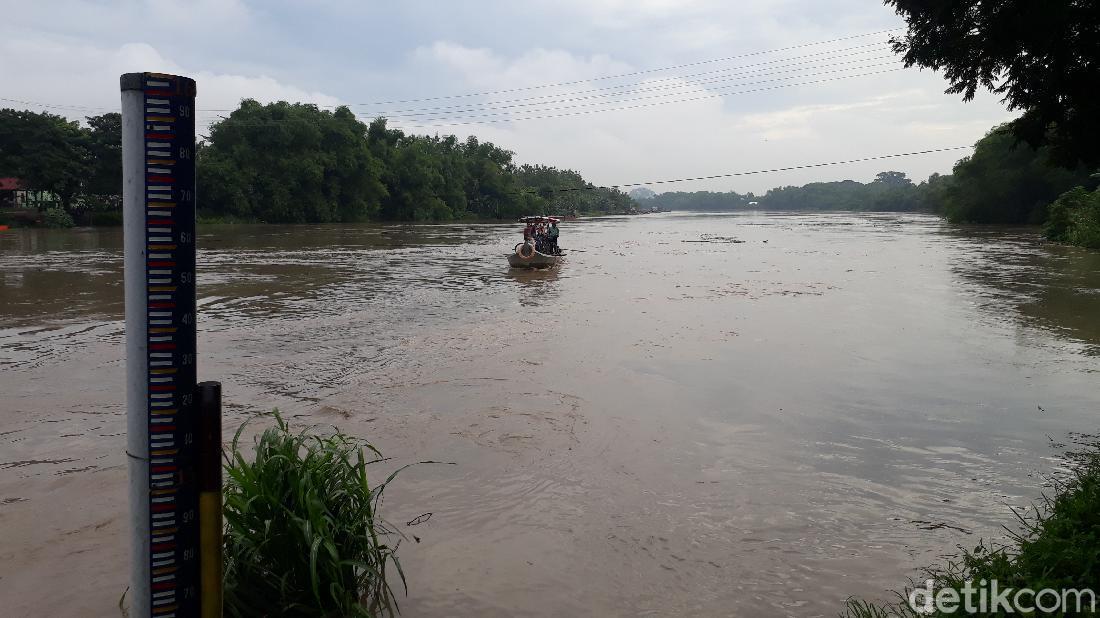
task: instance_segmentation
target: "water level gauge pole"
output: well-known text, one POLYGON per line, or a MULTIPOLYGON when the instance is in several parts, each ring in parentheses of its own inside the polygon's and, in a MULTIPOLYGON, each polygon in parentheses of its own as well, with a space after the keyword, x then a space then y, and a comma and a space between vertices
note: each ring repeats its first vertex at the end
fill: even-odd
POLYGON ((195 463, 195 387, 196 377, 195 288, 195 137, 194 114, 195 82, 189 78, 155 73, 132 73, 121 75, 122 109, 124 248, 127 377, 127 448, 130 481, 131 573, 129 615, 134 618, 190 618, 199 616, 197 490, 195 463))

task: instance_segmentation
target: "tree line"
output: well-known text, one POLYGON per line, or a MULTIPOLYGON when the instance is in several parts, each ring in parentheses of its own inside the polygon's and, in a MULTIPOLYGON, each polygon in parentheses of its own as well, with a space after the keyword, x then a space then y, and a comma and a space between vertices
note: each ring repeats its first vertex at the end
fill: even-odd
MULTIPOLYGON (((637 202, 617 189, 592 187, 578 172, 540 165, 516 165, 512 152, 472 137, 411 135, 389 127, 384 117, 364 125, 345 106, 329 112, 307 104, 244 102, 230 116, 212 125, 197 154, 199 216, 208 220, 284 223, 506 219, 533 213, 606 213, 631 211, 637 202)), ((1100 249, 1100 181, 1086 163, 1069 164, 1051 143, 1032 147, 1013 134, 1012 125, 1000 125, 976 143, 973 154, 958 161, 949 175, 934 174, 917 184, 899 171, 883 171, 870 183, 848 180, 772 188, 763 194, 728 192, 669 192, 643 199, 646 208, 720 211, 745 209, 786 210, 933 212, 957 223, 1041 224, 1051 239, 1100 249)), ((20 177, 28 187, 44 190, 56 198, 43 203, 47 224, 121 223, 121 117, 116 113, 87 117, 87 127, 53 114, 0 109, 0 176, 20 177)))
POLYGON ((1092 168, 1081 162, 1069 165, 1055 154, 1050 144, 1034 148, 1018 140, 1008 124, 994 128, 976 143, 973 154, 958 161, 950 174, 934 174, 916 184, 902 172, 890 171, 879 173, 873 182, 865 183, 849 180, 773 188, 761 195, 731 192, 672 192, 655 195, 643 204, 673 210, 721 211, 754 209, 783 211, 791 210, 928 212, 942 215, 950 222, 1025 225, 1043 225, 1048 237, 1054 240, 1100 249, 1100 180, 1092 168))
POLYGON ((923 185, 915 185, 904 172, 886 171, 878 174, 873 182, 866 183, 850 180, 811 183, 800 186, 784 186, 771 189, 764 194, 702 191, 696 192, 670 192, 659 194, 643 202, 644 206, 672 210, 724 211, 749 209, 783 211, 795 210, 838 211, 913 211, 930 210, 924 199, 923 185))
MULTIPOLYGON (((411 135, 389 127, 383 117, 365 125, 346 106, 326 111, 309 104, 273 103, 267 105, 246 99, 231 115, 213 124, 197 149, 198 212, 201 219, 246 222, 295 223, 353 222, 374 220, 429 221, 464 219, 504 219, 533 214, 600 214, 631 211, 635 201, 618 189, 595 187, 575 171, 540 165, 517 164, 511 151, 472 137, 411 135)), ((0 176, 20 177, 27 187, 47 192, 57 199, 43 202, 49 221, 65 224, 121 221, 121 117, 116 113, 87 117, 87 127, 54 114, 0 109, 0 176)))
POLYGON ((13 177, 21 179, 26 187, 50 194, 50 199, 43 202, 42 207, 50 211, 48 220, 63 225, 71 225, 75 216, 92 212, 121 211, 122 164, 121 159, 121 116, 117 113, 86 117, 87 127, 58 115, 0 108, 0 177, 13 177))

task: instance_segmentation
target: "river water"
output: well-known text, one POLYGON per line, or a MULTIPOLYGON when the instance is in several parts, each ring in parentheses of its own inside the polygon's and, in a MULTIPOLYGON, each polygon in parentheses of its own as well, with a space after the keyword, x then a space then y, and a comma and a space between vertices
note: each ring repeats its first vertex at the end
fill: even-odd
MULTIPOLYGON (((881 596, 957 545, 1003 536, 1000 526, 1038 497, 1042 478, 1060 462, 1049 442, 1100 426, 1100 254, 1042 243, 1034 231, 957 227, 919 214, 677 214, 564 222, 561 245, 572 249, 560 269, 544 272, 509 271, 504 257, 520 236, 516 224, 203 227, 199 237, 199 376, 225 383, 227 437, 244 418, 276 407, 299 424, 325 423, 370 439, 397 465, 425 458, 453 463, 410 468, 388 489, 384 515, 407 536, 399 551, 410 586, 401 607, 408 616, 683 615, 835 615, 848 595, 881 596), (425 524, 405 524, 430 511, 425 524)), ((127 578, 122 262, 119 229, 17 230, 0 234, 0 592, 6 615, 114 615, 127 578)))

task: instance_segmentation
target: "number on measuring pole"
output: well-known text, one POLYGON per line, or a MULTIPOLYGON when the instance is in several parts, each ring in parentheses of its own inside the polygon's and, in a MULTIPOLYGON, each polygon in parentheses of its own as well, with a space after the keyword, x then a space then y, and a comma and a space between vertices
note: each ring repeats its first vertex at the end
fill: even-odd
POLYGON ((195 225, 193 149, 196 135, 192 113, 196 85, 189 78, 151 73, 142 74, 144 135, 147 325, 147 368, 149 455, 150 570, 151 614, 154 618, 198 616, 196 553, 199 535, 194 515, 197 504, 197 489, 193 475, 195 415, 192 392, 196 383, 194 311, 195 225))

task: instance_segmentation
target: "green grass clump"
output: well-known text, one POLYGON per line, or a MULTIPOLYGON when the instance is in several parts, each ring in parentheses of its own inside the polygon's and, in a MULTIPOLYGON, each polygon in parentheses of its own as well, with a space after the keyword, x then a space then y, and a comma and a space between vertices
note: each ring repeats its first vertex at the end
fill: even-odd
POLYGON ((383 458, 371 444, 338 432, 323 435, 311 430, 293 431, 276 412, 273 425, 255 439, 253 459, 246 459, 239 446, 242 429, 237 431, 226 470, 225 496, 225 611, 227 616, 251 617, 270 616, 379 616, 396 614, 397 604, 387 579, 387 569, 391 565, 404 586, 404 577, 393 546, 384 541, 394 533, 378 516, 384 489, 397 473, 372 488, 368 482, 367 466, 383 458))
MULTIPOLYGON (((951 588, 962 591, 964 583, 997 580, 999 589, 1089 589, 1100 592, 1100 444, 1092 436, 1075 436, 1077 443, 1085 448, 1066 454, 1074 469, 1070 478, 1056 481, 1054 497, 1045 497, 1031 519, 1018 516, 1020 527, 1010 530, 1011 540, 1007 544, 993 545, 983 542, 972 550, 964 550, 954 559, 941 566, 928 568, 915 584, 923 588, 924 580, 931 579, 935 590, 951 588)), ((849 599, 841 616, 845 618, 868 618, 942 616, 940 612, 918 614, 909 607, 907 600, 911 587, 895 594, 895 602, 875 603, 859 599, 849 599)), ((979 613, 968 615, 999 616, 1003 614, 979 613)))

